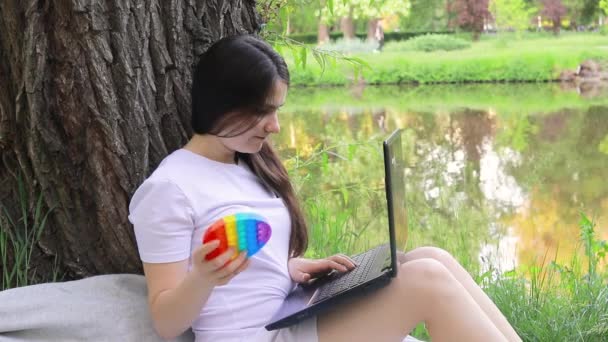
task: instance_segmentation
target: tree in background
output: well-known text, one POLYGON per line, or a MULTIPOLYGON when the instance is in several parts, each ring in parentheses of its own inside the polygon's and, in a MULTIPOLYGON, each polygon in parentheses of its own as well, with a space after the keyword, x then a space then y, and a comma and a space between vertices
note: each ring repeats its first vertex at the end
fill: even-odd
POLYGON ((582 23, 587 25, 593 23, 594 19, 599 15, 601 15, 601 10, 599 6, 600 1, 596 0, 584 0, 585 5, 582 12, 581 20, 582 23))
POLYGON ((561 0, 542 0, 542 6, 541 15, 547 17, 551 20, 553 26, 552 28, 555 35, 559 35, 561 24, 562 18, 567 14, 567 10, 561 0))
POLYGON ((491 14, 489 10, 489 0, 450 0, 447 4, 447 10, 452 16, 450 19, 450 26, 454 27, 458 27, 464 30, 472 32, 474 40, 478 40, 481 33, 483 32, 485 23, 491 18, 491 14))
POLYGON ((492 0, 491 7, 492 13, 498 29, 513 29, 520 32, 526 29, 530 26, 531 19, 533 14, 536 10, 535 8, 531 7, 523 0, 492 0))
POLYGON ((326 0, 310 1, 312 0, 257 0, 256 3, 257 10, 261 17, 261 21, 266 25, 264 29, 275 33, 288 35, 314 32, 317 28, 318 23, 318 19, 316 15, 319 9, 326 5, 326 0))
POLYGON ((374 32, 379 19, 391 15, 401 15, 405 16, 409 11, 410 5, 408 0, 341 0, 337 1, 331 0, 325 0, 327 6, 322 9, 320 19, 328 23, 339 21, 345 39, 355 39, 355 20, 366 20, 368 23, 368 32, 374 32))
POLYGON ((570 20, 570 28, 576 30, 581 25, 587 25, 591 24, 594 20, 599 11, 599 0, 562 0, 565 7, 566 7, 568 16, 570 20))
POLYGON ((608 15, 608 0, 600 0, 599 5, 599 6, 604 12, 604 14, 608 15))
POLYGON ((445 30, 447 26, 446 0, 410 0, 411 3, 410 10, 407 16, 403 18, 401 28, 407 31, 436 31, 445 30))

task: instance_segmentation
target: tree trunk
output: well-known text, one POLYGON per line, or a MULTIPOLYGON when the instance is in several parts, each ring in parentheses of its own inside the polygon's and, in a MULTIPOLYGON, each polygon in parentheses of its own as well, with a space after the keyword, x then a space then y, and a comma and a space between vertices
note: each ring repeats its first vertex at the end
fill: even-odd
POLYGON ((329 29, 328 25, 322 22, 320 22, 318 28, 318 44, 320 45, 324 44, 329 43, 330 40, 329 29))
POLYGON ((369 21, 368 19, 367 36, 367 40, 370 41, 377 41, 375 34, 377 27, 379 24, 379 19, 370 19, 369 21))
POLYGON ((555 36, 558 36, 560 32, 561 26, 561 18, 557 18, 553 20, 553 27, 552 29, 555 36))
POLYGON ((345 17, 342 17, 340 23, 341 30, 343 33, 343 38, 347 40, 350 40, 355 38, 355 30, 353 16, 353 8, 351 7, 349 11, 349 15, 345 17))
MULTIPOLYGON (((105 273, 142 272, 131 224, 128 220, 128 205, 133 192, 167 154, 183 145, 189 137, 191 71, 199 56, 215 39, 237 33, 258 32, 260 22, 253 0, 151 0, 145 1, 85 0, 1 0, 0 5, 0 181, 1 186, 0 201, 14 221, 22 218, 16 177, 21 177, 31 198, 41 193, 45 212, 52 208, 31 265, 41 282, 47 279, 56 255, 61 264, 55 272, 70 279, 105 273)), ((3 212, 0 216, 0 229, 11 229, 3 212)))

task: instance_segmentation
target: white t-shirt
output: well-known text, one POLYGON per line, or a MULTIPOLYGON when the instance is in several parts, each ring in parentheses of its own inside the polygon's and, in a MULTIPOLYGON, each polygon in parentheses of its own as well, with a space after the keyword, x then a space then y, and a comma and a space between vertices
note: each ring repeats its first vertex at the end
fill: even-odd
POLYGON ((184 149, 180 149, 167 156, 153 173, 137 190, 133 196, 129 208, 130 212, 129 219, 133 223, 141 261, 149 263, 165 263, 189 259, 193 251, 200 245, 204 231, 211 224, 224 216, 240 212, 255 212, 267 219, 272 229, 271 238, 263 248, 251 258, 251 265, 225 285, 214 288, 208 300, 192 327, 198 341, 237 341, 253 335, 269 321, 293 287, 287 268, 289 239, 291 230, 289 214, 282 200, 266 189, 243 161, 238 164, 227 164, 211 160, 184 149))

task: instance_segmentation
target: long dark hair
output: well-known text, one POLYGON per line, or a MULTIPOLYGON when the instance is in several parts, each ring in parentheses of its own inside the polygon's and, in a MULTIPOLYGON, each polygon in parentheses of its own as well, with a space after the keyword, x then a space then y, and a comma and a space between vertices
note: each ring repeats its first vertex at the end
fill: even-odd
MULTIPOLYGON (((239 135, 255 125, 265 113, 263 109, 276 81, 280 80, 289 86, 289 71, 284 60, 269 44, 251 35, 239 35, 220 39, 215 43, 201 56, 193 76, 192 93, 192 128, 195 133, 217 135, 229 124, 239 120, 243 122, 237 131, 227 133, 231 136, 239 135), (248 114, 244 118, 242 113, 248 114)), ((308 242, 307 226, 305 220, 286 170, 278 156, 269 143, 265 141, 260 151, 252 154, 236 153, 267 186, 281 197, 289 212, 291 220, 291 231, 289 247, 289 255, 293 257, 300 256, 305 252, 308 242)))

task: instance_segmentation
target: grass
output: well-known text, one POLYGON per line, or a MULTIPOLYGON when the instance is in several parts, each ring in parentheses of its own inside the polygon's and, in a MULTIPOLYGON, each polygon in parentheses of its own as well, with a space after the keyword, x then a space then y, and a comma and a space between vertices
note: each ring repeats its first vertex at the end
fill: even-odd
MULTIPOLYGON (((31 267, 32 254, 37 244, 46 225, 47 218, 52 209, 43 213, 42 193, 38 196, 35 202, 31 203, 26 190, 22 179, 18 176, 17 183, 18 187, 20 216, 18 220, 13 219, 6 208, 2 206, 2 211, 0 219, 0 259, 2 267, 0 287, 0 290, 29 285, 33 283, 37 278, 36 269, 31 267)), ((57 272, 54 272, 51 281, 57 280, 57 272)), ((54 268, 57 269, 56 263, 54 268)))
MULTIPOLYGON (((432 83, 497 82, 541 82, 557 79, 561 71, 574 68, 586 59, 608 60, 608 43, 604 35, 585 33, 564 34, 558 37, 547 36, 543 34, 535 35, 527 34, 520 38, 513 35, 485 36, 478 42, 473 43, 471 48, 462 50, 429 52, 407 51, 406 42, 395 42, 387 43, 385 52, 380 53, 360 52, 350 55, 359 58, 370 67, 361 70, 365 82, 373 84, 432 83)), ((317 63, 309 62, 304 65, 298 62, 287 52, 286 59, 291 70, 292 84, 304 86, 323 85, 343 85, 352 83, 358 78, 351 63, 332 62, 323 70, 317 63)), ((314 58, 307 58, 308 62, 314 58)))
POLYGON ((447 84, 423 86, 374 86, 366 87, 359 96, 354 96, 351 89, 341 87, 313 88, 292 88, 289 92, 289 99, 281 110, 286 113, 296 113, 313 109, 318 110, 332 110, 349 108, 366 109, 374 109, 379 108, 398 111, 407 110, 426 112, 449 111, 460 108, 466 108, 484 110, 491 108, 502 115, 509 114, 517 115, 544 112, 549 112, 566 108, 587 108, 592 105, 605 105, 608 101, 605 97, 589 98, 583 98, 574 90, 562 90, 559 84, 549 84, 523 83, 518 85, 508 84, 469 84, 459 85, 447 84))
POLYGON ((383 229, 386 225, 386 210, 383 206, 383 192, 379 191, 383 185, 375 172, 370 172, 363 176, 359 171, 367 165, 378 165, 382 159, 381 151, 372 144, 359 143, 352 141, 322 147, 318 146, 311 156, 305 158, 295 157, 287 161, 287 163, 298 192, 304 200, 303 204, 310 220, 310 244, 307 256, 317 258, 338 253, 354 254, 376 245, 383 240, 383 229), (340 167, 348 164, 351 168, 347 169, 340 167), (321 177, 324 182, 318 182, 321 177), (313 178, 312 174, 319 175, 313 178))
POLYGON ((485 289, 514 326, 524 341, 606 341, 608 337, 608 272, 605 265, 608 246, 605 241, 599 241, 595 235, 595 224, 581 213, 580 229, 581 233, 580 238, 581 243, 580 254, 573 257, 569 262, 560 264, 554 260, 543 267, 535 266, 504 273, 495 280, 485 279, 485 289))

